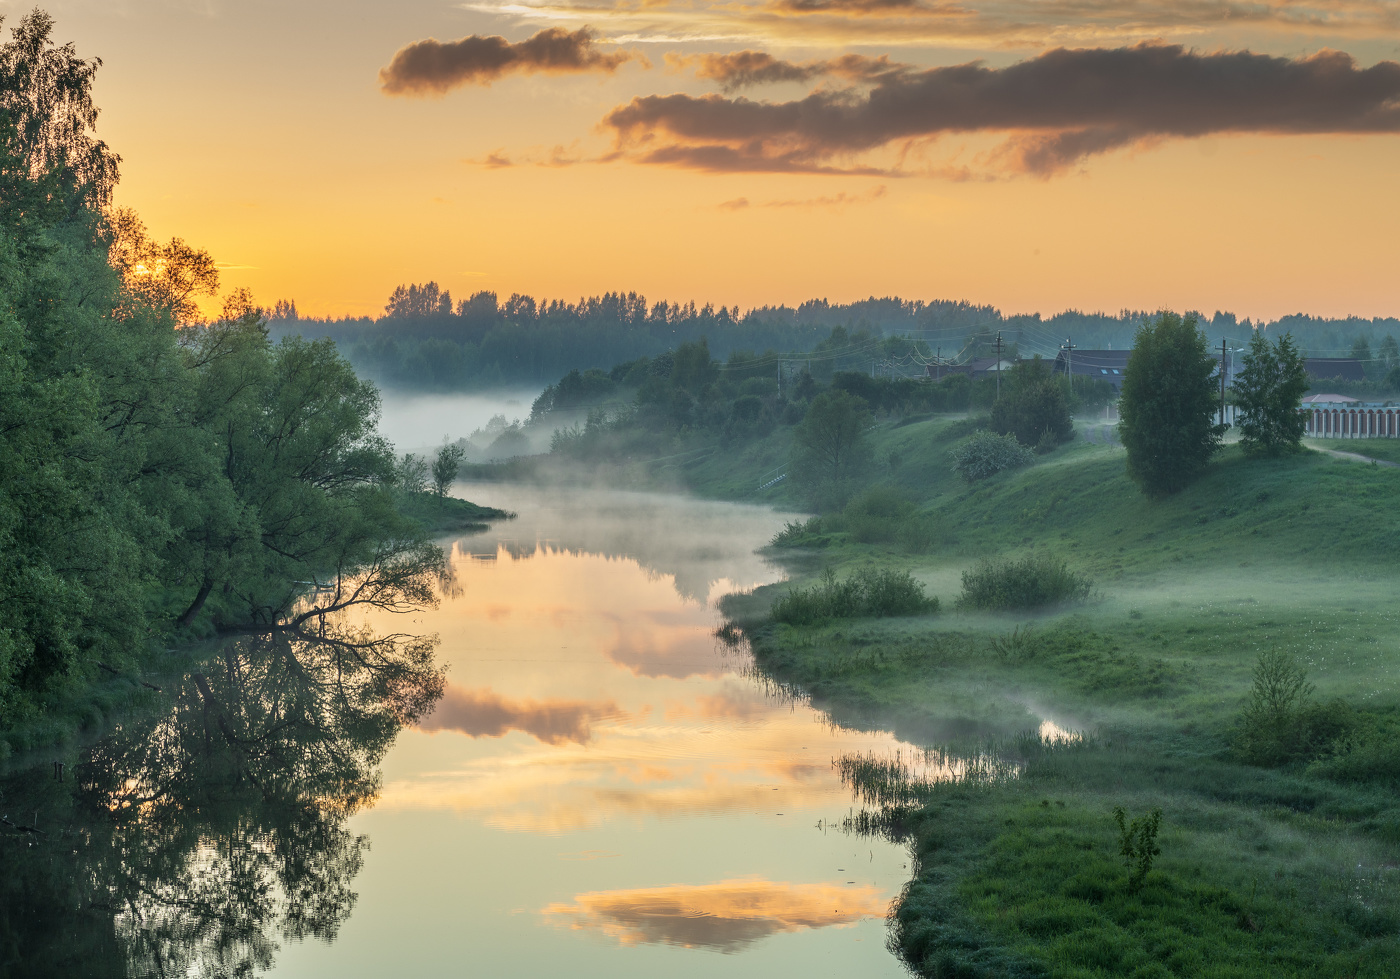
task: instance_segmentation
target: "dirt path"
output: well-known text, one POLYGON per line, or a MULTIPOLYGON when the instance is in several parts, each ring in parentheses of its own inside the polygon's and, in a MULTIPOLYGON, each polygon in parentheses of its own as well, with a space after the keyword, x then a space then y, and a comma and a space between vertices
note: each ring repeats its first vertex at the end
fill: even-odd
POLYGON ((1357 453, 1350 452, 1313 446, 1316 450, 1337 458, 1375 464, 1382 467, 1400 468, 1400 463, 1377 459, 1357 453))

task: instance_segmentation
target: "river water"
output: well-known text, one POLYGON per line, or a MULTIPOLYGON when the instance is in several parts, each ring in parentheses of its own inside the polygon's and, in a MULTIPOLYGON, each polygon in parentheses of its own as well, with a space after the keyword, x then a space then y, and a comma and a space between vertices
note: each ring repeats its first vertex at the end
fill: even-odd
MULTIPOLYGON (((136 747, 99 749, 80 763, 81 796, 99 791, 101 811, 129 815, 106 849, 88 841, 86 917, 31 918, 30 962, 65 946, 63 934, 91 930, 81 974, 107 974, 103 961, 132 974, 222 974, 246 964, 253 973, 290 977, 475 976, 906 976, 886 945, 888 908, 911 873, 906 848, 837 829, 853 804, 831 763, 840 755, 908 751, 888 734, 845 731, 753 676, 748 653, 716 640, 718 597, 782 578, 782 570, 755 553, 786 517, 763 508, 603 490, 550 490, 493 484, 457 487, 459 495, 520 513, 485 534, 448 542, 454 578, 438 608, 410 616, 375 615, 361 624, 377 635, 437 636, 436 663, 447 669, 440 699, 402 731, 386 721, 375 697, 406 703, 437 695, 431 672, 411 639, 397 639, 391 672, 367 672, 360 686, 341 655, 294 643, 228 654, 170 718, 135 735, 136 747), (203 788, 212 734, 231 725, 237 783, 257 786, 252 801, 203 788), (284 722, 301 710, 316 736, 288 745, 284 722), (269 808, 269 786, 285 783, 301 802, 269 808), (303 679, 310 708, 291 705, 303 679), (104 872, 130 880, 104 890, 104 872)), ((50 861, 26 873, 74 873, 50 861)))

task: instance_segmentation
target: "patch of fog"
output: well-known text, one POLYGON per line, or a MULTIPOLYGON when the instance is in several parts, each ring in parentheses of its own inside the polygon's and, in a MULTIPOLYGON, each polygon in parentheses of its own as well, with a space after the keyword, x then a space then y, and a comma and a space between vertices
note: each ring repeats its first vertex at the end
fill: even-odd
POLYGON ((458 482, 452 494, 480 504, 515 511, 518 519, 494 525, 490 534, 461 540, 457 547, 480 559, 491 560, 506 552, 516 559, 559 550, 635 560, 650 572, 673 576, 677 593, 691 601, 708 605, 723 595, 779 580, 785 576, 781 567, 756 551, 796 515, 757 505, 701 500, 678 495, 597 488, 531 485, 491 482, 458 482))
MULTIPOLYGON (((485 392, 446 394, 426 394, 381 390, 382 405, 379 431, 401 452, 420 452, 436 449, 444 440, 455 441, 468 438, 488 427, 493 417, 500 416, 502 431, 511 422, 528 420, 532 403, 541 391, 536 388, 517 388, 485 392)), ((543 437, 547 448, 548 433, 543 437)))

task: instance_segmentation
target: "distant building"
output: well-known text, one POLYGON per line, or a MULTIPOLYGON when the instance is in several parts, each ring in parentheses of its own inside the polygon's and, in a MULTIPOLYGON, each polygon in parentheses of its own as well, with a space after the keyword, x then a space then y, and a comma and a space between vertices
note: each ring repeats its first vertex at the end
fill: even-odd
POLYGON ((1345 381, 1362 381, 1366 380, 1361 361, 1354 358, 1306 358, 1303 362, 1310 381, 1334 380, 1345 381))
POLYGON ((1078 377, 1091 377, 1107 381, 1117 389, 1121 388, 1131 350, 1096 349, 1086 349, 1069 352, 1061 350, 1054 361, 1053 372, 1060 374, 1067 374, 1071 372, 1078 377))

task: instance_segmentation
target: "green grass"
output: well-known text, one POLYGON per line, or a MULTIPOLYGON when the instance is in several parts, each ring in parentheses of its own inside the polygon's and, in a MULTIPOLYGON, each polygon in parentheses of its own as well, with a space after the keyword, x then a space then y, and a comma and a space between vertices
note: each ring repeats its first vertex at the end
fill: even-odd
POLYGON ((862 814, 852 824, 912 839, 918 870, 898 905, 894 935, 902 954, 927 976, 1387 976, 1400 956, 1400 618, 1393 587, 1400 556, 1400 471, 1305 453, 1282 459, 1250 459, 1228 446, 1202 479, 1175 497, 1151 502, 1126 480, 1122 449, 1081 440, 970 489, 952 474, 947 418, 876 430, 877 450, 901 460, 883 479, 913 505, 885 507, 912 532, 933 529, 925 547, 907 547, 899 525, 857 535, 841 513, 790 529, 775 548, 801 580, 821 567, 907 569, 947 604, 980 560, 1038 554, 1094 579, 1096 592, 1073 611, 959 611, 934 618, 840 620, 798 627, 773 621, 765 612, 787 584, 727 600, 724 611, 746 627, 759 671, 850 728, 892 730, 904 740, 968 759, 996 758, 1020 767, 1017 778, 942 782, 903 776, 874 760, 837 760, 862 804, 887 807, 862 814), (1255 663, 1263 650, 1285 651, 1305 669, 1333 734, 1278 767, 1247 765, 1234 749, 1255 663), (1139 893, 1130 892, 1111 814, 1117 804, 1134 816, 1162 808, 1161 855, 1139 893), (1043 724, 1089 735, 1052 746, 1039 739, 1043 724))
POLYGON ((434 493, 422 492, 400 500, 400 511, 416 520, 432 534, 467 533, 482 532, 487 529, 489 521, 493 521, 513 518, 513 513, 477 504, 450 496, 438 497, 434 493))

